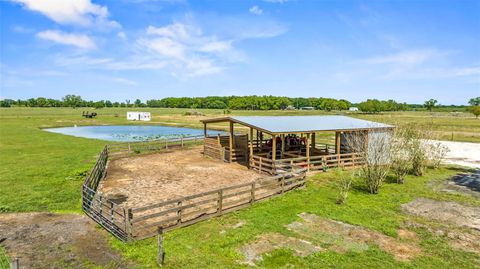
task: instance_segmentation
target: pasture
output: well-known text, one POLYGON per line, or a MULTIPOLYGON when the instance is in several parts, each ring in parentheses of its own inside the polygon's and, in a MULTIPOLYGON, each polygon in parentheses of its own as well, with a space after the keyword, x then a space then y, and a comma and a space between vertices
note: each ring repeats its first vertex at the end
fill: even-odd
MULTIPOLYGON (((337 173, 325 173, 309 176, 306 187, 240 211, 167 233, 165 239, 165 246, 167 254, 166 268, 244 268, 251 262, 242 255, 246 249, 253 249, 263 237, 274 234, 271 238, 287 238, 291 245, 278 248, 278 242, 268 241, 271 250, 264 254, 262 259, 252 261, 257 265, 268 268, 288 267, 331 268, 381 268, 472 268, 480 266, 479 253, 456 245, 454 238, 436 233, 431 221, 407 214, 401 210, 401 205, 421 197, 444 201, 453 201, 465 206, 480 206, 478 198, 453 192, 440 192, 431 186, 440 184, 463 169, 444 167, 437 170, 429 170, 424 177, 408 177, 402 186, 388 181, 378 195, 368 195, 357 180, 346 205, 335 205, 337 173), (293 223, 305 221, 303 212, 337 221, 387 236, 392 240, 407 244, 416 250, 408 259, 398 259, 397 254, 374 242, 349 248, 350 240, 340 247, 331 247, 338 238, 309 238, 291 228, 293 223), (321 249, 304 256, 297 254, 302 251, 295 242, 307 239, 321 249), (402 238, 405 230, 416 235, 402 238)), ((224 115, 224 110, 197 110, 204 115, 186 116, 188 109, 108 108, 95 110, 98 114, 97 118, 88 119, 80 117, 84 109, 58 108, 1 108, 0 113, 0 212, 29 212, 80 213, 80 187, 85 176, 92 166, 105 141, 80 138, 45 132, 41 128, 80 125, 123 124, 158 124, 201 128, 200 119, 224 115), (126 122, 125 115, 128 110, 150 111, 152 115, 152 122, 126 122)), ((351 116, 392 124, 416 123, 431 124, 435 133, 444 140, 480 142, 480 121, 466 113, 453 114, 446 112, 395 112, 378 114, 351 114, 351 116)), ((125 245, 109 235, 108 241, 113 249, 121 254, 125 262, 140 268, 156 268, 156 243, 154 238, 125 245)), ((231 111, 232 115, 303 115, 336 114, 318 111, 231 111)), ((100 267, 113 268, 117 265, 107 264, 100 267)), ((95 268, 95 264, 86 262, 85 266, 95 268)), ((458 229, 447 225, 444 229, 458 229)), ((226 128, 221 124, 213 128, 226 128)))

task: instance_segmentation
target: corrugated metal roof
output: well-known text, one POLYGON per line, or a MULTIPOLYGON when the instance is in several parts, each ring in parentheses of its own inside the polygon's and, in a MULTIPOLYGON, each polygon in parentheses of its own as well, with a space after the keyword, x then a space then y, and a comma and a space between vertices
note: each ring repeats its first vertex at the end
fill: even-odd
POLYGON ((297 133, 315 131, 353 130, 364 129, 387 128, 391 128, 395 126, 344 116, 333 116, 327 116, 238 116, 228 117, 235 122, 242 123, 262 129, 271 133, 297 133))

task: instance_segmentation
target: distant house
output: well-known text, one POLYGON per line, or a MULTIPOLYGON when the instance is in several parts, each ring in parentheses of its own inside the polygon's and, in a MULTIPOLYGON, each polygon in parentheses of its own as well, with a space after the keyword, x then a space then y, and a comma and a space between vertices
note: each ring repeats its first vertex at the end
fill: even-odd
POLYGON ((295 107, 291 105, 290 105, 286 107, 285 110, 295 110, 295 107))
POLYGON ((149 121, 151 120, 151 116, 150 112, 127 112, 127 120, 132 120, 145 121, 149 121))
POLYGON ((359 111, 358 107, 351 107, 350 106, 349 111, 359 111))
POLYGON ((301 107, 300 110, 315 110, 315 108, 313 107, 308 106, 306 107, 301 107))

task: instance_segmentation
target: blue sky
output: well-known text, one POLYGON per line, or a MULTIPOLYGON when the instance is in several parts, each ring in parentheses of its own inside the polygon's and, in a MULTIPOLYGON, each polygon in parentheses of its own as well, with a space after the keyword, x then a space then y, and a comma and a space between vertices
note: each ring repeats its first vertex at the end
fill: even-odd
POLYGON ((238 95, 272 95, 344 98, 355 102, 369 98, 390 99, 412 103, 423 103, 425 99, 435 98, 442 104, 466 104, 469 99, 480 95, 480 1, 321 1, 287 0, 244 1, 130 0, 103 1, 95 0, 2 0, 0 4, 1 49, 0 54, 0 97, 13 99, 35 97, 60 98, 66 94, 79 94, 85 99, 107 99, 119 101, 138 98, 144 100, 175 96, 238 95))

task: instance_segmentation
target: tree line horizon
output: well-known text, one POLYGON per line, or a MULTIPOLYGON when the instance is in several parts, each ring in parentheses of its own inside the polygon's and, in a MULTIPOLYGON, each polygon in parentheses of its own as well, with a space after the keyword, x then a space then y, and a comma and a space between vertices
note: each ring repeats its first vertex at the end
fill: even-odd
MULTIPOLYGON (((433 99, 428 100, 423 104, 408 104, 405 102, 401 103, 394 100, 388 100, 368 99, 362 102, 356 103, 351 102, 345 99, 341 99, 318 97, 290 97, 265 95, 261 96, 254 95, 246 96, 218 96, 196 97, 168 97, 160 99, 154 99, 148 100, 144 103, 139 98, 132 102, 128 99, 123 102, 113 102, 109 100, 91 101, 84 100, 80 95, 67 94, 61 100, 41 97, 22 100, 4 99, 0 101, 0 107, 70 107, 74 108, 87 107, 97 108, 110 107, 140 107, 163 108, 218 109, 247 110, 272 110, 299 109, 307 107, 311 107, 317 110, 331 111, 334 110, 347 110, 351 107, 355 107, 364 112, 368 112, 372 113, 386 111, 404 111, 422 109, 432 110, 434 108, 449 108, 463 110, 469 106, 463 105, 440 105, 437 100, 433 99)), ((480 106, 480 96, 469 100, 470 106, 480 106)))

